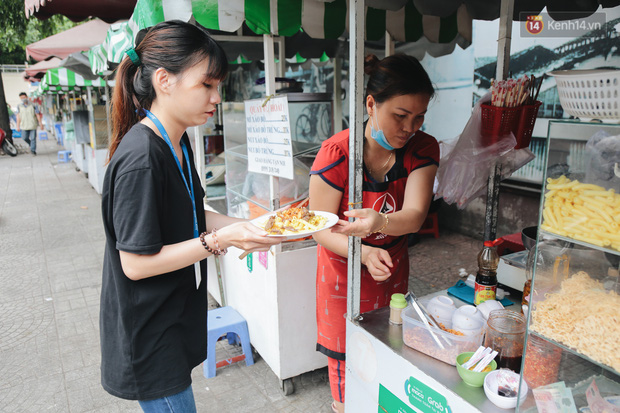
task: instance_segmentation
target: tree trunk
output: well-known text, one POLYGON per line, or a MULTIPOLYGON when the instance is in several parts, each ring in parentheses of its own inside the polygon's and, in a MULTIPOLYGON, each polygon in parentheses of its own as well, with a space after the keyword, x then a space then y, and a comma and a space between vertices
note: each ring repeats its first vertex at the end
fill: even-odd
POLYGON ((9 113, 8 115, 7 105, 3 83, 3 80, 0 71, 0 128, 6 132, 6 136, 9 141, 12 142, 12 132, 10 126, 9 113))

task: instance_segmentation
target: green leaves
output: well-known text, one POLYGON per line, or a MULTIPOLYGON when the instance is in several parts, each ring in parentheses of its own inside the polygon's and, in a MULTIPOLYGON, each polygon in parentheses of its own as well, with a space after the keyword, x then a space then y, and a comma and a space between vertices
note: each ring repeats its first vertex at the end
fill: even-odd
POLYGON ((2 30, 0 30, 0 63, 5 64, 23 64, 25 60, 25 48, 27 45, 63 31, 76 25, 65 17, 60 15, 55 15, 46 20, 40 20, 34 17, 27 19, 25 15, 23 0, 2 0, 0 3, 0 14, 2 17, 2 30))

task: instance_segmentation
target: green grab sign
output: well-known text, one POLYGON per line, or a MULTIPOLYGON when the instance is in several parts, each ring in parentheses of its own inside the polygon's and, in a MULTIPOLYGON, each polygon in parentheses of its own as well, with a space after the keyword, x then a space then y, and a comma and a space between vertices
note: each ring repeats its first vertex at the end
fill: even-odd
POLYGON ((409 398, 409 403, 424 413, 452 413, 452 411, 448 405, 446 398, 442 395, 413 377, 411 377, 404 382, 405 388, 405 392, 409 398))
POLYGON ((246 260, 247 268, 250 273, 252 273, 253 269, 253 253, 251 253, 247 255, 246 260))
POLYGON ((382 385, 380 384, 379 390, 378 407, 378 413, 415 413, 413 409, 407 405, 395 395, 382 385))

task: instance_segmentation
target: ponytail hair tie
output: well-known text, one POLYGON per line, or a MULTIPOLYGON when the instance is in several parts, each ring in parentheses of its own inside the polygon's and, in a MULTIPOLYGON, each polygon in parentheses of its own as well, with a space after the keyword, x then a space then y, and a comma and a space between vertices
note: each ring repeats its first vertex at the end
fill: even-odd
POLYGON ((135 66, 137 67, 141 66, 142 63, 137 53, 134 48, 130 48, 125 52, 135 66))

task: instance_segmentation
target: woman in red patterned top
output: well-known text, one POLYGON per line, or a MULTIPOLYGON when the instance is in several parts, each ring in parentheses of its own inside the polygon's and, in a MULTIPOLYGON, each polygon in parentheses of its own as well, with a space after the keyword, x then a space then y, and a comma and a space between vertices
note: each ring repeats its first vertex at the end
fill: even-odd
POLYGON ((425 220, 431 199, 434 180, 439 158, 439 145, 433 137, 419 130, 423 123, 429 102, 435 92, 428 75, 416 59, 405 55, 392 55, 380 61, 374 56, 366 57, 365 70, 370 76, 367 84, 365 105, 369 118, 364 127, 363 205, 361 209, 350 209, 348 192, 349 130, 344 130, 324 142, 313 164, 310 181, 310 209, 336 213, 341 220, 332 230, 315 233, 315 239, 318 243, 317 296, 318 350, 327 355, 330 383, 334 400, 332 407, 335 412, 344 411, 345 346, 348 239, 349 235, 362 237, 361 313, 389 305, 391 294, 407 292, 409 271, 407 235, 418 231, 425 220), (345 221, 350 217, 356 218, 354 222, 345 221))

